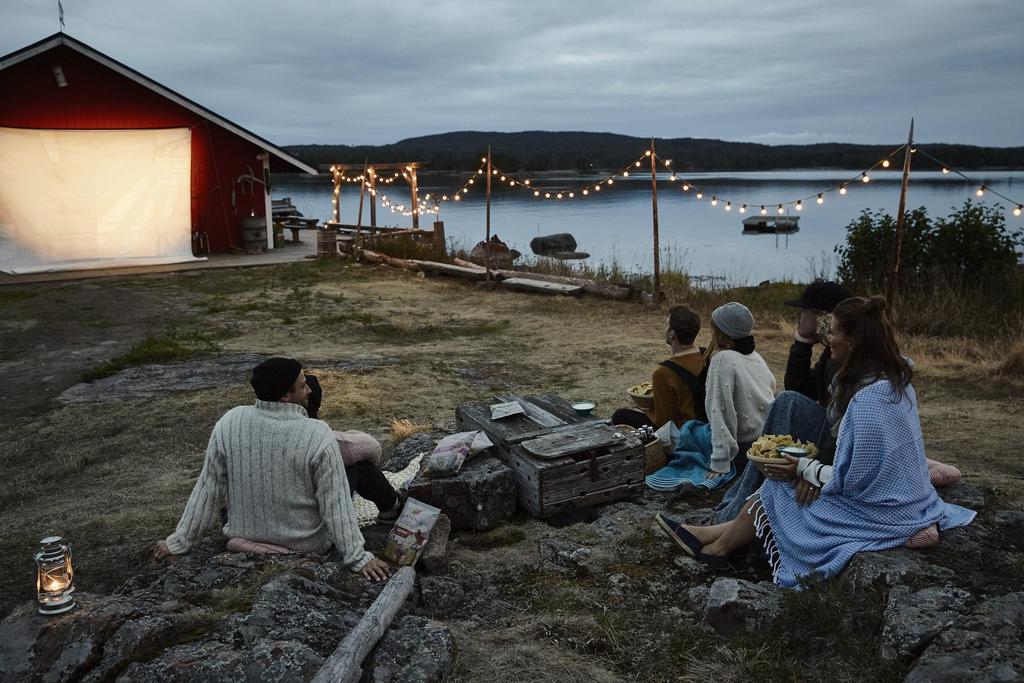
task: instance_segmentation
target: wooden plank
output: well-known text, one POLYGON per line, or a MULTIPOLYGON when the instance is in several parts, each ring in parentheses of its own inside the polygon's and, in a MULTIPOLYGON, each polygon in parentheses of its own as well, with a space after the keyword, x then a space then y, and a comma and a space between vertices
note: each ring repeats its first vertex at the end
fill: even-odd
POLYGON ((504 394, 497 397, 502 401, 518 401, 522 406, 527 417, 539 427, 554 427, 565 425, 566 421, 554 415, 530 400, 530 397, 524 397, 514 394, 504 394))
POLYGON ((585 423, 571 426, 572 428, 546 434, 523 442, 522 447, 531 454, 544 459, 555 459, 587 451, 605 449, 621 445, 628 445, 627 436, 622 432, 602 423, 585 423))
MULTIPOLYGON (((517 444, 543 436, 573 429, 584 422, 559 426, 558 427, 537 429, 510 437, 507 441, 510 445, 517 444)), ((607 424, 607 421, 600 418, 585 418, 585 424, 607 424)))
POLYGON ((582 294, 583 290, 582 286, 547 282, 519 277, 506 279, 501 281, 501 285, 510 288, 523 291, 555 295, 577 295, 582 294))
POLYGON ((569 507, 583 508, 629 498, 639 494, 643 489, 643 483, 623 486, 587 494, 572 499, 545 504, 541 509, 540 516, 547 517, 569 507))
POLYGON ((384 633, 412 590, 415 578, 415 570, 411 567, 402 567, 397 570, 354 628, 342 641, 322 666, 313 679, 314 683, 355 683, 362 675, 361 665, 363 660, 384 633))
POLYGON ((641 470, 639 474, 633 473, 595 482, 579 481, 573 482, 557 490, 544 492, 544 505, 561 502, 589 494, 603 492, 624 487, 635 484, 643 484, 644 476, 641 470))
POLYGON ((459 406, 456 411, 457 422, 461 420, 467 424, 469 429, 483 429, 496 444, 507 445, 507 440, 517 435, 536 431, 537 427, 535 423, 527 418, 525 414, 517 415, 498 421, 491 420, 489 406, 491 402, 483 403, 463 404, 459 406))

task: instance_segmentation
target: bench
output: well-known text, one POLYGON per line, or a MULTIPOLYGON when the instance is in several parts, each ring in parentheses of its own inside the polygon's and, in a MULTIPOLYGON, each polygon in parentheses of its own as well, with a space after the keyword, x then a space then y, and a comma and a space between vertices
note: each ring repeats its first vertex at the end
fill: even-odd
POLYGON ((285 228, 291 230, 292 236, 293 243, 300 243, 300 230, 317 230, 318 219, 314 218, 289 218, 281 225, 285 228))

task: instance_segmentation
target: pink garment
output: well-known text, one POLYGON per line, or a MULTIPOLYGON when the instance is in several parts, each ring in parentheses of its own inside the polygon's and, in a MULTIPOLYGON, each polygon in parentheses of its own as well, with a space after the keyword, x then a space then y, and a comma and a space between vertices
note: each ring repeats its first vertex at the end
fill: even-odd
POLYGON ((354 430, 342 431, 333 431, 338 444, 344 464, 348 466, 361 461, 368 460, 378 464, 382 450, 379 442, 369 434, 354 430))
POLYGON ((269 554, 292 554, 291 550, 282 546, 266 543, 256 542, 240 538, 232 538, 227 541, 226 547, 228 551, 238 553, 269 554))
POLYGON ((935 524, 921 530, 912 536, 903 546, 915 549, 929 547, 937 544, 939 540, 939 533, 937 525, 935 524))
POLYGON ((931 483, 936 488, 953 485, 961 480, 961 473, 959 469, 951 465, 946 464, 930 459, 926 459, 931 483))

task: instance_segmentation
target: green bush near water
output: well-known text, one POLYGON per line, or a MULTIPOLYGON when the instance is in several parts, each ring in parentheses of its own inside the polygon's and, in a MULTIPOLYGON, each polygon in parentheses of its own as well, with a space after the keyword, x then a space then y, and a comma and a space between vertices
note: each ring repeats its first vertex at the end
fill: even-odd
MULTIPOLYGON (((966 202, 946 218, 932 219, 923 207, 906 212, 898 280, 898 293, 903 303, 900 307, 902 326, 909 331, 933 334, 958 334, 971 333, 995 336, 1011 333, 1024 322, 1024 274, 1020 262, 1024 245, 1024 229, 1007 229, 1003 209, 966 202)), ((865 210, 846 227, 846 242, 836 247, 838 278, 857 294, 886 292, 895 240, 896 219, 885 212, 865 210)))

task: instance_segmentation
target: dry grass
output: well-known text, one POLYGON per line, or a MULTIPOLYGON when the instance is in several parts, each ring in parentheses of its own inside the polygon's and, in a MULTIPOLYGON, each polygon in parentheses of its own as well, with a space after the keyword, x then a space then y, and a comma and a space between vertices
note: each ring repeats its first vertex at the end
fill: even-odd
POLYGON ((416 422, 406 418, 393 420, 390 426, 390 434, 394 443, 400 442, 416 433, 427 432, 432 429, 430 424, 416 422))

